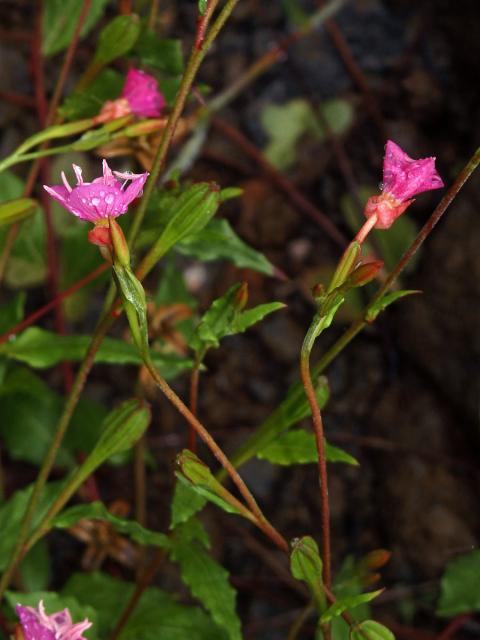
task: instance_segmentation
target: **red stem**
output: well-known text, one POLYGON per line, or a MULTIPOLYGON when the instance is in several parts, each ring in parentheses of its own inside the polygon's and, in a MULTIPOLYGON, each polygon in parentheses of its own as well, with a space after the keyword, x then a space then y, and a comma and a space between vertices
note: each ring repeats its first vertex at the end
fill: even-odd
POLYGON ((38 309, 22 321, 15 325, 0 337, 0 344, 4 343, 11 339, 16 334, 35 323, 37 320, 45 315, 57 305, 59 300, 63 300, 82 288, 92 281, 98 278, 103 272, 109 268, 110 264, 104 263, 86 276, 75 283, 67 289, 61 292, 44 306, 38 309))
POLYGON ((458 616, 453 619, 446 627, 436 638, 436 640, 450 640, 455 634, 459 629, 461 629, 465 622, 471 618, 471 614, 467 613, 458 616))

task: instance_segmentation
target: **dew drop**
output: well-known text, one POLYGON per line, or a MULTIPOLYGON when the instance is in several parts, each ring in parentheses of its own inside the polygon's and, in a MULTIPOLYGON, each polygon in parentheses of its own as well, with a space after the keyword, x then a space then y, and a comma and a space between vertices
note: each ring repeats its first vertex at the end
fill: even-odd
POLYGON ((91 205, 94 206, 98 206, 100 203, 100 199, 96 197, 93 197, 91 200, 91 205))

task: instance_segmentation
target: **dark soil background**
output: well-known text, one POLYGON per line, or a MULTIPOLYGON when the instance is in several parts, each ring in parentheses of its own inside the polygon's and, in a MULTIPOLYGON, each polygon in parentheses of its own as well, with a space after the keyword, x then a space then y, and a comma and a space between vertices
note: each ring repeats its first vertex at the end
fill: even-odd
MULTIPOLYGON (((435 617, 435 603, 441 572, 449 560, 477 546, 480 534, 478 498, 480 432, 478 425, 479 395, 480 193, 475 175, 425 244, 414 269, 402 278, 402 287, 420 289, 424 294, 398 302, 352 343, 327 371, 332 395, 324 414, 328 439, 350 451, 361 463, 360 468, 330 465, 330 489, 334 570, 348 553, 359 557, 375 548, 388 548, 393 554, 381 577, 387 589, 374 613, 402 638, 433 638, 446 624, 435 617)), ((304 140, 289 179, 348 236, 339 201, 361 184, 378 184, 385 136, 394 139, 414 157, 436 155, 439 172, 448 186, 480 143, 480 105, 477 82, 480 47, 479 9, 477 0, 388 1, 362 0, 348 3, 335 17, 336 27, 369 86, 368 101, 346 66, 330 30, 321 29, 292 46, 284 57, 219 115, 244 133, 259 150, 267 141, 258 116, 265 105, 302 97, 316 104, 333 97, 345 98, 355 106, 355 119, 347 134, 326 141, 304 140)), ((190 176, 245 188, 245 197, 223 209, 240 235, 265 254, 286 274, 289 280, 269 279, 219 263, 200 268, 190 260, 183 263, 204 306, 240 278, 249 281, 251 303, 284 300, 289 307, 240 337, 229 339, 207 359, 208 370, 201 379, 199 415, 227 452, 233 452, 282 399, 289 384, 297 378, 299 348, 313 312, 309 289, 322 269, 332 268, 341 251, 319 226, 291 204, 256 163, 215 128, 190 176)), ((204 517, 213 538, 216 556, 228 567, 241 597, 239 603, 246 638, 282 639, 305 602, 268 561, 287 566, 258 533, 208 507, 204 517)), ((217 93, 290 31, 281 2, 241 1, 199 74, 217 93)), ((242 471, 272 522, 288 538, 309 533, 319 539, 318 481, 315 464, 286 469, 252 461, 242 471)), ((166 526, 175 454, 185 443, 185 424, 162 399, 156 399, 149 445, 158 463, 157 471, 149 473, 149 526, 166 526)), ((33 96, 28 66, 28 44, 17 35, 32 29, 31 3, 0 1, 2 31, 0 89, 33 96)), ((0 108, 2 155, 37 126, 33 110, 13 104, 6 94, 0 108)), ((170 37, 185 37, 185 51, 194 29, 196 2, 161 2, 170 37)), ((101 472, 101 496, 107 501, 125 496, 132 470, 101 472)), ((441 191, 419 197, 407 214, 422 225, 438 202, 441 191)), ((132 388, 132 379, 101 369, 109 382, 127 395, 132 388)), ((68 573, 78 565, 78 549, 61 536, 68 573)), ((316 357, 336 339, 347 325, 339 321, 321 341, 316 357)), ((472 618, 455 638, 480 637, 480 625, 472 618)), ((168 566, 158 576, 157 583, 178 588, 176 576, 168 566)), ((78 71, 90 52, 91 39, 84 40, 78 58, 78 71)), ((189 381, 177 381, 176 387, 185 397, 189 381)), ((107 382, 96 372, 90 386, 107 382)), ((314 10, 314 2, 303 2, 305 10, 314 10)), ((312 637, 307 625, 303 637, 312 637)))

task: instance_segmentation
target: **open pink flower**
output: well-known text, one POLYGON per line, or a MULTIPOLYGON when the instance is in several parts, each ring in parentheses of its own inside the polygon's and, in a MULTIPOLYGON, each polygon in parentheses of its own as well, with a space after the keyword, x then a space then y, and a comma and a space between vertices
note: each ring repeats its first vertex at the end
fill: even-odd
POLYGON ((372 197, 368 200, 365 210, 366 218, 376 216, 375 228, 382 229, 389 228, 413 201, 412 197, 423 192, 440 188, 445 186, 435 168, 435 158, 431 157, 417 160, 411 158, 393 141, 389 140, 386 145, 383 168, 383 182, 381 195, 372 197))
POLYGON ((165 98, 159 90, 157 80, 151 75, 139 69, 132 68, 128 71, 120 97, 116 100, 112 101, 107 101, 104 105, 99 115, 95 119, 98 123, 107 121, 127 115, 133 114, 138 117, 149 118, 159 118, 166 104, 165 98))
POLYGON ((38 610, 32 607, 17 605, 16 610, 23 633, 24 640, 86 640, 82 633, 92 626, 88 620, 75 624, 72 623, 70 612, 66 609, 51 615, 47 615, 42 601, 39 602, 38 610))
POLYGON ((95 179, 91 182, 84 182, 82 176, 82 169, 76 165, 72 165, 77 179, 77 186, 71 187, 63 171, 62 175, 63 185, 44 186, 46 191, 65 208, 79 218, 95 223, 106 224, 108 217, 114 218, 126 213, 129 205, 133 200, 141 195, 148 173, 136 174, 125 172, 112 172, 105 159, 103 161, 103 176, 95 179), (125 189, 127 181, 131 181, 130 185, 125 189))

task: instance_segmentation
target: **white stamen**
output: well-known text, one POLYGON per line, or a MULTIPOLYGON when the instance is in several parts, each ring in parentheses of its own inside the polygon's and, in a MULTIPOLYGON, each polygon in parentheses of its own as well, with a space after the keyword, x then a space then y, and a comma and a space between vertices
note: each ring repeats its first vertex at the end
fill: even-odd
POLYGON ((77 165, 73 164, 73 169, 77 179, 77 186, 83 184, 82 171, 81 167, 77 165))
POLYGON ((69 183, 64 172, 62 170, 61 175, 61 177, 64 185, 68 191, 70 193, 72 190, 72 188, 69 183))

